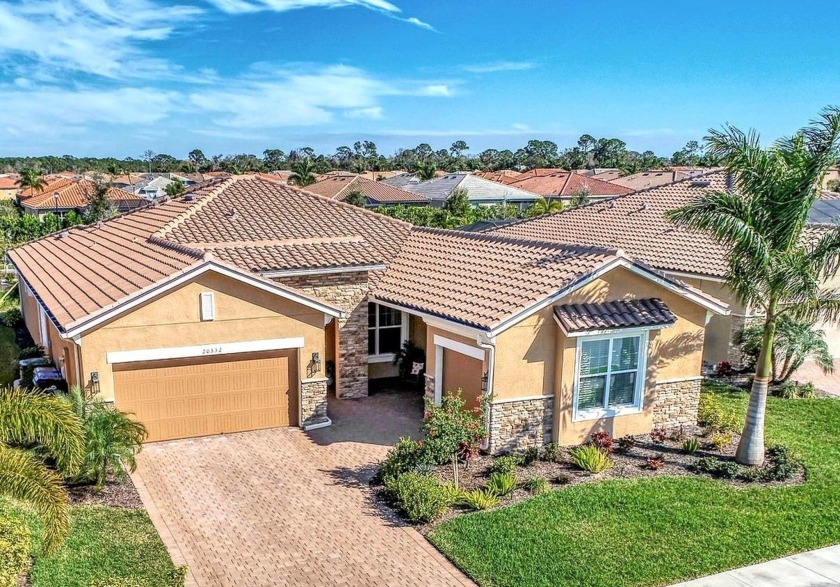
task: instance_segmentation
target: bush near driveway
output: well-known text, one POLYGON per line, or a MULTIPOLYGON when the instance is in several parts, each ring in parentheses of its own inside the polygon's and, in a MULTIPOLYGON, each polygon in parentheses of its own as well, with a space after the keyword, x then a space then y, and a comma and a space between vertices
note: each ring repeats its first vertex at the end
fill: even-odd
POLYGON ((31 534, 23 517, 4 512, 0 512, 3 516, 0 516, 0 587, 17 587, 19 578, 29 566, 31 545, 31 534))
MULTIPOLYGON (((733 486, 723 481, 693 476, 622 479, 574 485, 530 499, 512 507, 448 520, 430 532, 428 539, 480 584, 502 587, 568 584, 592 587, 662 585, 840 542, 840 400, 823 398, 792 401, 768 398, 768 441, 785 444, 804 461, 809 473, 804 484, 779 487, 733 486)), ((745 415, 748 394, 718 385, 708 386, 727 414, 745 415)))

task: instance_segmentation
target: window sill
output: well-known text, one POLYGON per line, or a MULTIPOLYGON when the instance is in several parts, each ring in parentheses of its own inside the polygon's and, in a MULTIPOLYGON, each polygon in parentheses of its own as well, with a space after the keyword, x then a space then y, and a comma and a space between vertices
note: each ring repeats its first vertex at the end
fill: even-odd
POLYGON ((623 416, 638 414, 642 413, 642 408, 639 406, 627 406, 618 408, 591 410, 588 410, 576 413, 573 419, 573 422, 587 421, 594 420, 612 418, 623 416))
POLYGON ((396 357, 396 353, 390 353, 391 354, 369 355, 368 360, 368 364, 375 363, 384 363, 393 362, 396 357))

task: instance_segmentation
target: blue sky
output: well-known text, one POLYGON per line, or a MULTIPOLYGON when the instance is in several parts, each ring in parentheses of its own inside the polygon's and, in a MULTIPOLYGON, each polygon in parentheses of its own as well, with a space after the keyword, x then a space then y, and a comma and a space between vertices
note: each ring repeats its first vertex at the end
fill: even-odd
POLYGON ((31 0, 0 2, 0 156, 51 154, 139 156, 146 148, 182 157, 196 146, 209 155, 311 146, 325 152, 360 139, 373 139, 384 153, 426 142, 439 149, 463 138, 475 153, 487 147, 516 149, 532 138, 555 140, 561 147, 572 145, 581 133, 622 138, 634 149, 667 154, 725 122, 758 129, 766 140, 795 131, 827 104, 840 104, 840 44, 831 32, 834 3, 803 0, 672 2, 645 0, 519 0, 179 0, 31 0))

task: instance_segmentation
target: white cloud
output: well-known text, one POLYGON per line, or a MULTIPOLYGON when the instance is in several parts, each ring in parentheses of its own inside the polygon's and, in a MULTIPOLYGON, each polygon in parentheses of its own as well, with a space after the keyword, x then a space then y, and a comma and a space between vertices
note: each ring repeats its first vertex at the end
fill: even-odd
POLYGON ((481 74, 511 71, 519 71, 532 69, 536 67, 535 63, 522 61, 497 61, 488 63, 467 65, 462 68, 471 73, 481 74))
POLYGON ((401 9, 394 4, 385 0, 206 0, 218 9, 231 14, 240 14, 264 11, 284 12, 309 8, 339 8, 357 6, 378 12, 395 19, 432 31, 436 30, 431 25, 415 17, 401 17, 401 9))
POLYGON ((380 105, 374 107, 362 108, 346 111, 344 115, 348 118, 352 118, 356 119, 360 118, 373 119, 383 119, 383 109, 380 105))
POLYGON ((421 95, 443 97, 448 97, 452 96, 452 91, 448 85, 442 84, 433 84, 425 86, 421 91, 421 95))
POLYGON ((19 74, 31 75, 33 69, 28 62, 21 62, 20 57, 36 63, 35 74, 71 70, 108 78, 145 78, 171 75, 173 68, 166 60, 149 56, 140 46, 144 43, 164 40, 172 34, 174 26, 196 17, 202 11, 195 7, 174 5, 162 6, 147 0, 117 0, 108 4, 103 0, 30 0, 22 4, 0 3, 0 59, 8 68, 12 61, 19 74))

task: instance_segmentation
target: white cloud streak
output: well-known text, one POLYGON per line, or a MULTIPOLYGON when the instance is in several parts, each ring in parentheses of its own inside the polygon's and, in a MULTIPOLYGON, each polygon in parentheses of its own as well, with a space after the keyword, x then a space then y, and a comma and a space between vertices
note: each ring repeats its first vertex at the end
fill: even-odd
POLYGON ((524 61, 497 61, 488 63, 467 65, 463 67, 464 70, 471 73, 481 74, 514 71, 521 71, 535 68, 536 64, 524 61))

